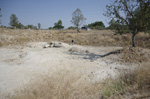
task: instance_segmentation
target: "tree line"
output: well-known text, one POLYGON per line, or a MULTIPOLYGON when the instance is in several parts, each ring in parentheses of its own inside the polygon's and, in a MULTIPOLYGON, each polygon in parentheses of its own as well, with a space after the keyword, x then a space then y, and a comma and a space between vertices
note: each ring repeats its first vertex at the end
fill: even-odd
MULTIPOLYGON (((91 29, 100 29, 98 30, 104 29, 109 29, 116 30, 115 32, 119 34, 130 33, 133 35, 131 36, 132 42, 132 46, 135 47, 135 36, 140 32, 150 33, 150 0, 114 0, 112 3, 112 4, 106 6, 106 12, 104 15, 110 19, 109 26, 106 28, 102 21, 99 21, 86 25, 85 26, 91 29)), ((79 32, 79 29, 83 24, 86 20, 86 19, 83 15, 82 11, 81 10, 77 8, 72 14, 72 18, 71 22, 74 26, 69 27, 68 29, 76 29, 77 33, 79 32)), ((14 28, 24 28, 39 29, 41 28, 41 24, 39 22, 38 24, 38 28, 36 26, 30 25, 25 26, 18 21, 18 19, 15 14, 12 14, 10 17, 10 25, 14 28)), ((54 23, 54 26, 49 28, 50 29, 63 29, 64 27, 61 20, 58 20, 58 22, 54 23)), ((0 12, 0 17, 2 17, 2 16, 0 12)), ((1 12, 1 8, 0 11, 1 12)))
POLYGON ((13 13, 10 17, 10 23, 9 24, 13 30, 14 29, 16 28, 19 29, 40 29, 41 28, 41 24, 39 23, 38 22, 38 27, 33 25, 29 25, 25 26, 21 23, 19 21, 16 15, 14 14, 13 13))
MULTIPOLYGON (((72 18, 71 23, 75 26, 71 26, 67 28, 70 29, 76 29, 78 34, 79 31, 80 33, 79 29, 83 24, 86 20, 86 19, 83 14, 81 10, 78 8, 72 13, 72 18)), ((39 23, 38 22, 37 26, 32 25, 28 25, 24 26, 20 21, 19 23, 18 17, 14 14, 13 13, 10 17, 10 21, 9 25, 10 25, 12 29, 18 28, 16 29, 41 29, 41 24, 39 23)), ((91 29, 103 29, 105 27, 103 22, 101 21, 97 21, 97 22, 86 25, 83 26, 90 28, 91 29)), ((62 21, 63 20, 58 20, 58 22, 54 23, 54 26, 52 27, 47 28, 50 29, 56 29, 61 30, 59 29, 64 29, 64 27, 62 21)), ((1 13, 0 16, 1 18, 1 13)), ((1 12, 1 8, 0 10, 1 12)))

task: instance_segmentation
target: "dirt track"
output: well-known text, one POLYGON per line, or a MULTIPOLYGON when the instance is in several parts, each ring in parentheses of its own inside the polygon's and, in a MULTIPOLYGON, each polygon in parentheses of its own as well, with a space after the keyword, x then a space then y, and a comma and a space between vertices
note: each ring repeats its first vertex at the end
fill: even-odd
POLYGON ((13 92, 13 90, 18 89, 24 86, 30 82, 33 79, 39 75, 46 74, 51 75, 57 71, 61 69, 74 72, 74 74, 84 74, 83 78, 87 79, 88 81, 93 82, 101 81, 109 77, 114 78, 123 70, 131 68, 132 70, 131 66, 127 66, 116 63, 115 61, 110 59, 110 57, 115 58, 116 56, 112 54, 113 55, 109 55, 108 54, 109 58, 107 58, 107 53, 118 49, 122 49, 119 47, 94 47, 86 46, 72 45, 64 44, 63 43, 64 47, 58 48, 45 48, 44 50, 43 46, 47 43, 45 42, 34 42, 28 44, 24 46, 6 47, 1 47, 0 50, 0 92, 13 92), (68 50, 72 48, 73 50, 75 47, 75 51, 70 51, 68 50), (106 57, 101 57, 104 56, 106 57))

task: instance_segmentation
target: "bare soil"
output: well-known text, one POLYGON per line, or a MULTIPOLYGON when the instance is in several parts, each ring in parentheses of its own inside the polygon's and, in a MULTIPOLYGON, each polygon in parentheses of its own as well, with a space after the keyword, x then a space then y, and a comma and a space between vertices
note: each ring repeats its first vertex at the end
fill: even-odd
POLYGON ((79 74, 82 74, 84 78, 91 82, 97 82, 102 81, 107 78, 116 78, 120 72, 121 72, 128 69, 132 70, 135 66, 129 66, 121 64, 119 64, 113 60, 110 60, 110 57, 115 57, 115 55, 113 54, 107 55, 107 53, 116 50, 121 49, 121 47, 94 47, 88 46, 70 45, 63 43, 64 47, 58 48, 43 48, 44 45, 48 43, 44 42, 31 42, 33 43, 29 43, 25 46, 4 47, 0 47, 0 56, 1 54, 0 61, 0 92, 13 92, 13 90, 15 90, 25 86, 25 85, 29 83, 38 75, 45 75, 43 74, 51 75, 57 71, 61 70, 59 69, 64 69, 68 71, 74 70, 76 70, 72 72, 79 74), (72 49, 77 49, 73 51, 69 50, 72 49))
MULTIPOLYGON (((139 47, 133 48, 128 46, 131 44, 130 34, 121 35, 117 35, 112 31, 108 30, 96 31, 82 31, 77 35, 74 30, 61 30, 57 31, 53 30, 20 30, 4 29, 0 29, 0 97, 6 98, 10 97, 11 99, 20 99, 20 97, 23 99, 31 99, 39 97, 42 99, 53 99, 57 98, 64 99, 81 99, 85 98, 90 99, 99 99, 102 90, 103 85, 107 86, 107 81, 109 82, 110 79, 117 79, 121 75, 127 74, 127 71, 131 73, 135 70, 141 66, 141 68, 149 67, 150 53, 150 42, 150 36, 146 34, 141 33, 136 36, 136 45, 139 47), (63 46, 59 48, 43 48, 49 41, 61 41, 63 46), (75 45, 71 45, 72 38, 75 42, 75 45), (142 64, 146 64, 142 62, 147 62, 146 66, 142 64), (16 90, 20 92, 16 95, 16 90), (15 94, 14 98, 11 97, 15 94)), ((138 75, 144 74, 141 71, 138 75)), ((145 78, 146 73, 142 78, 145 78)), ((142 85, 146 85, 145 83, 142 85)), ((135 92, 137 91, 135 88, 135 92)))

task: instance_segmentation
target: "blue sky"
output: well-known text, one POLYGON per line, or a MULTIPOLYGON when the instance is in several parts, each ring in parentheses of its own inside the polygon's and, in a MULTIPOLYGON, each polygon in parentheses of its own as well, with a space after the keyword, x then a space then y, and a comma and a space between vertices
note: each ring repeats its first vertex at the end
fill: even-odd
POLYGON ((87 18, 85 25, 96 21, 104 21, 102 22, 106 25, 104 26, 108 26, 108 18, 103 15, 105 13, 106 9, 106 5, 110 3, 111 0, 0 0, 0 8, 2 9, 1 12, 2 15, 1 20, 2 24, 1 25, 9 26, 10 18, 11 14, 15 14, 18 18, 20 23, 21 22, 24 26, 25 25, 31 24, 37 26, 38 23, 41 23, 41 27, 44 29, 48 28, 49 27, 53 27, 55 22, 56 22, 60 19, 62 20, 63 24, 65 27, 66 28, 70 26, 73 26, 70 21, 71 21, 73 11, 75 11, 78 7, 82 11, 85 18, 87 18))

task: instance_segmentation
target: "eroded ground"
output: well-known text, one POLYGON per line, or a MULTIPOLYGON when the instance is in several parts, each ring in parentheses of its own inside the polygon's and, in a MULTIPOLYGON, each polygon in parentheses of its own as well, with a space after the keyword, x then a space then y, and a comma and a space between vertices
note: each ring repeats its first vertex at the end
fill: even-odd
POLYGON ((122 48, 120 47, 92 47, 88 46, 70 45, 63 43, 63 47, 59 48, 43 48, 43 46, 47 43, 45 42, 33 42, 23 46, 7 47, 1 47, 0 50, 0 92, 12 92, 17 89, 19 89, 25 86, 33 80, 34 78, 45 74, 50 76, 60 70, 64 70, 64 72, 68 71, 72 71, 72 75, 81 75, 81 79, 82 78, 87 81, 92 82, 97 82, 102 81, 107 78, 113 78, 117 77, 119 73, 128 69, 132 70, 134 66, 129 66, 117 63, 118 62, 114 59, 117 59, 116 55, 110 52, 116 51, 117 50, 122 48))

